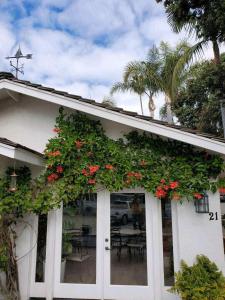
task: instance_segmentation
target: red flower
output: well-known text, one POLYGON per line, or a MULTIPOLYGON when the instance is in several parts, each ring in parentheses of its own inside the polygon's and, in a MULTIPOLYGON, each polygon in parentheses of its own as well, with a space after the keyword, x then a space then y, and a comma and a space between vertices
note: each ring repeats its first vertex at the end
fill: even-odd
POLYGON ((194 193, 194 198, 198 200, 203 198, 203 195, 199 193, 194 193))
POLYGON ((176 181, 172 181, 174 182, 170 182, 170 188, 173 189, 177 188, 179 185, 180 184, 176 181))
POLYGON ((155 194, 157 198, 164 198, 165 197, 167 193, 162 189, 157 189, 155 194))
POLYGON ((219 192, 222 194, 225 194, 225 188, 223 187, 221 188, 219 188, 219 192))
POLYGON ((53 173, 47 177, 48 182, 52 182, 58 179, 59 177, 57 174, 53 173))
POLYGON ((81 149, 84 144, 85 143, 79 140, 77 140, 76 142, 75 140, 75 145, 77 149, 81 149))
POLYGON ((164 185, 163 188, 165 191, 169 190, 169 186, 168 185, 164 185))
POLYGON ((56 169, 58 174, 59 172, 60 174, 63 173, 64 169, 60 164, 59 167, 58 165, 56 169))
POLYGON ((96 182, 96 180, 94 179, 89 179, 88 182, 88 184, 90 184, 94 185, 96 182))
POLYGON ((128 177, 132 177, 134 173, 132 172, 128 172, 127 175, 128 177))
POLYGON ((58 133, 60 133, 62 130, 59 128, 55 128, 54 127, 53 132, 58 133))
POLYGON ((115 168, 110 164, 106 164, 105 167, 105 169, 112 170, 115 168))
POLYGON ((135 174, 134 172, 134 177, 139 180, 142 179, 142 174, 138 172, 136 172, 135 174))
POLYGON ((83 168, 82 173, 84 176, 88 176, 89 175, 86 169, 84 169, 83 168))
POLYGON ((165 184, 166 180, 165 182, 165 179, 161 179, 160 182, 160 183, 165 184))
POLYGON ((90 166, 88 167, 90 172, 90 175, 92 175, 98 171, 100 167, 97 165, 92 165, 94 166, 90 166))

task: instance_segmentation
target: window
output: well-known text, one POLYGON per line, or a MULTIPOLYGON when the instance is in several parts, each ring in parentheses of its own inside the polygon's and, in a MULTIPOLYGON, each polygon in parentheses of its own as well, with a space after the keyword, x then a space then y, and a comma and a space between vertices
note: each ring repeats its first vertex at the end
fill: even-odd
POLYGON ((164 285, 167 286, 172 286, 174 283, 174 270, 173 249, 173 241, 172 222, 171 201, 172 200, 166 199, 165 200, 161 200, 162 216, 162 225, 163 245, 163 251, 164 271, 164 285))
POLYGON ((81 196, 77 199, 63 207, 62 237, 61 273, 61 283, 73 283, 96 284, 96 229, 97 207, 97 194, 87 194, 81 196))
POLYGON ((36 266, 36 270, 35 281, 38 282, 44 282, 45 280, 44 276, 45 270, 46 249, 46 245, 47 225, 47 215, 40 215, 38 221, 38 226, 37 245, 37 251, 36 266))

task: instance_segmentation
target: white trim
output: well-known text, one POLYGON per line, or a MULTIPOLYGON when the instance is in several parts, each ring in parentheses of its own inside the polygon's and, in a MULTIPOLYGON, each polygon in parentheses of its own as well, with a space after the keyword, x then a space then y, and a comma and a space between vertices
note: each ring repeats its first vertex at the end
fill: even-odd
POLYGON ((161 136, 166 137, 184 142, 192 145, 210 150, 218 153, 225 154, 225 147, 224 143, 187 132, 174 128, 148 121, 140 119, 117 112, 93 105, 84 101, 81 101, 74 99, 61 95, 54 94, 48 91, 38 90, 37 88, 14 82, 5 79, 0 81, 0 89, 6 89, 11 91, 16 92, 45 101, 49 102, 74 109, 83 112, 119 123, 135 128, 156 134, 161 136))
POLYGON ((33 165, 39 166, 43 166, 44 165, 42 157, 30 152, 29 151, 24 149, 16 148, 12 146, 1 143, 0 144, 0 155, 4 156, 21 161, 32 164, 33 165))

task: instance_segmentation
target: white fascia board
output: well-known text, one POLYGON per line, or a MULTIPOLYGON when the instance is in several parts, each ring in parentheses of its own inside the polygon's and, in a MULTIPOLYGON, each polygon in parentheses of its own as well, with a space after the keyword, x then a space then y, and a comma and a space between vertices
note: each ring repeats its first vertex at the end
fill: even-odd
POLYGON ((13 159, 27 163, 37 166, 43 166, 44 164, 42 157, 32 153, 24 149, 21 149, 17 148, 7 145, 0 143, 0 155, 13 159))
POLYGON ((18 147, 15 151, 15 159, 21 161, 37 166, 44 166, 44 161, 42 157, 28 151, 24 149, 20 149, 18 147))
POLYGON ((75 99, 71 99, 65 96, 61 95, 54 94, 47 91, 39 90, 36 88, 15 82, 7 80, 2 80, 0 83, 0 89, 6 89, 42 100, 83 112, 95 116, 129 126, 138 129, 158 135, 190 144, 199 147, 213 151, 221 154, 225 154, 225 144, 218 141, 199 136, 188 132, 181 131, 181 130, 169 127, 163 125, 140 119, 110 110, 81 101, 75 99))
POLYGON ((15 151, 16 149, 14 147, 0 143, 0 155, 7 157, 12 158, 14 159, 15 155, 15 151))

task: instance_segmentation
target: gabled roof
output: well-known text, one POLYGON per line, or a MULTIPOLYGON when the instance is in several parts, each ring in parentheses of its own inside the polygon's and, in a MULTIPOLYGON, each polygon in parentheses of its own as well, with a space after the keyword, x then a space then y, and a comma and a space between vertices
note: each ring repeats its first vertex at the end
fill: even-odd
POLYGON ((5 138, 0 137, 0 155, 4 156, 21 161, 29 163, 34 165, 41 166, 43 165, 43 154, 40 153, 34 150, 22 145, 9 140, 5 138))
POLYGON ((225 139, 223 138, 201 132, 197 130, 194 130, 162 121, 150 118, 152 117, 140 115, 135 112, 128 111, 118 107, 112 107, 105 104, 97 102, 91 99, 84 98, 78 95, 71 94, 64 91, 56 90, 53 88, 44 86, 40 84, 33 83, 29 81, 16 79, 13 74, 6 72, 0 72, 0 90, 5 89, 30 96, 36 98, 81 111, 93 115, 132 127, 143 130, 147 132, 177 140, 223 154, 225 154, 225 139))

